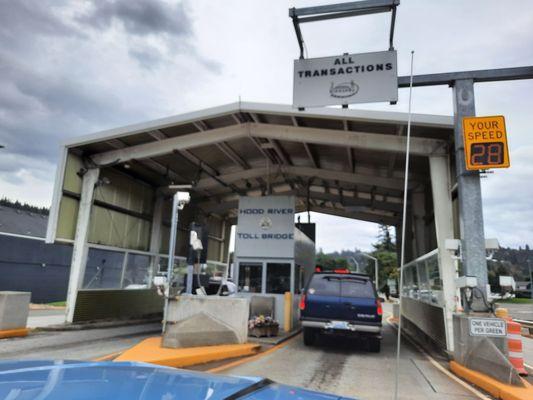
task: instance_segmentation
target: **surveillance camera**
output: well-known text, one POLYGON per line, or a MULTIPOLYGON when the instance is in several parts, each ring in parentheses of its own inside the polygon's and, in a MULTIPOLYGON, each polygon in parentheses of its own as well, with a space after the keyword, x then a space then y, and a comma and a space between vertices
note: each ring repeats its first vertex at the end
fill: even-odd
POLYGON ((177 192, 176 195, 177 195, 178 205, 177 205, 179 210, 182 210, 186 204, 188 204, 190 201, 190 194, 187 192, 177 192))

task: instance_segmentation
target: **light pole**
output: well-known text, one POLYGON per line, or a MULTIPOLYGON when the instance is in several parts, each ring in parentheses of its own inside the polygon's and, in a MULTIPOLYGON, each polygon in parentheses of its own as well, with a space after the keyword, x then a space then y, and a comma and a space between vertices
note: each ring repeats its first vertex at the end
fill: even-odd
POLYGON ((169 250, 167 266, 167 282, 168 292, 165 297, 163 327, 163 332, 165 332, 166 326, 168 307, 172 283, 174 264, 175 251, 177 236, 178 212, 183 209, 185 205, 189 203, 190 199, 190 195, 189 192, 181 191, 179 190, 190 189, 192 185, 169 185, 169 190, 176 191, 173 196, 171 218, 171 222, 169 244, 169 250))
POLYGON ((374 261, 375 271, 375 278, 376 290, 379 290, 379 286, 378 269, 378 259, 366 253, 359 253, 363 256, 374 261))
POLYGON ((533 300, 533 271, 531 268, 531 261, 529 261, 529 255, 527 258, 527 265, 529 269, 529 289, 531 292, 531 297, 533 300))
POLYGON ((350 257, 351 261, 356 265, 356 272, 360 272, 360 268, 359 264, 355 258, 354 257, 350 257))

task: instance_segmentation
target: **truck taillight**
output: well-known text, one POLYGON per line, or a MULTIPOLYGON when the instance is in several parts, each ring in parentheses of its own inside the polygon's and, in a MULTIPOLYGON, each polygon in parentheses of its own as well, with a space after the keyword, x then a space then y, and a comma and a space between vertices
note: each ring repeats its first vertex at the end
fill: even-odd
POLYGON ((384 315, 383 314, 383 311, 381 302, 378 298, 376 301, 377 310, 377 314, 380 316, 384 315))
POLYGON ((299 308, 301 311, 305 310, 305 306, 306 306, 305 300, 306 298, 304 294, 302 294, 300 300, 299 304, 299 308))

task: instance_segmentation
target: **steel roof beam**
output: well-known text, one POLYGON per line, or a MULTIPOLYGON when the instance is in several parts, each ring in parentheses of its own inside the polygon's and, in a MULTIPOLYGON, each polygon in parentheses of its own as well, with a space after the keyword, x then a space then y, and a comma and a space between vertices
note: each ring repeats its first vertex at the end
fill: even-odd
MULTIPOLYGON (((354 197, 348 198, 350 190, 346 190, 344 199, 349 200, 354 200, 346 202, 346 206, 352 206, 365 204, 369 204, 373 201, 380 205, 385 205, 384 210, 392 211, 396 212, 401 206, 402 199, 401 192, 398 192, 398 196, 378 194, 373 195, 368 192, 356 192, 354 197)), ((238 194, 228 192, 227 193, 211 196, 205 196, 202 198, 198 198, 198 205, 202 207, 215 204, 221 204, 238 200, 238 194)), ((272 185, 273 193, 279 194, 296 195, 307 197, 307 188, 295 190, 291 189, 289 185, 284 182, 278 183, 272 185)), ((318 197, 325 195, 330 196, 336 196, 332 193, 328 194, 323 186, 315 185, 309 186, 309 194, 318 197)), ((245 194, 250 196, 259 195, 261 192, 260 188, 251 188, 246 190, 245 194)), ((336 198, 332 197, 327 200, 339 200, 336 198)))
MULTIPOLYGON (((404 153, 406 148, 406 138, 395 135, 377 134, 373 133, 302 127, 268 124, 262 124, 250 123, 250 132, 252 136, 262 138, 298 142, 303 142, 324 145, 346 147, 369 150, 388 152, 397 152, 404 153)), ((444 140, 415 137, 411 137, 411 154, 425 156, 446 154, 447 144, 444 140)))
MULTIPOLYGON (((369 222, 394 226, 400 223, 402 219, 395 217, 381 215, 365 212, 349 212, 338 209, 334 209, 326 207, 311 205, 309 210, 312 211, 332 215, 369 222)), ((300 210, 297 208, 297 212, 308 211, 305 209, 300 210)))
MULTIPOLYGON (((533 66, 526 66, 524 67, 506 68, 485 70, 463 71, 458 72, 417 75, 413 75, 413 86, 423 86, 446 85, 453 86, 456 80, 473 80, 474 83, 479 82, 489 82, 528 79, 533 79, 533 66)), ((410 76, 402 76, 398 78, 398 88, 409 88, 410 80, 410 76)))
POLYGON ((133 159, 141 159, 168 154, 197 147, 219 143, 224 141, 233 140, 249 136, 247 123, 237 126, 231 126, 190 134, 165 139, 147 143, 114 150, 96 154, 91 156, 92 161, 97 165, 104 165, 119 162, 126 162, 133 159))
POLYGON ((217 146, 222 153, 227 157, 235 164, 243 168, 244 169, 249 169, 250 167, 248 163, 240 156, 225 142, 222 142, 217 144, 217 146))
POLYGON ((392 7, 400 4, 399 0, 366 0, 364 1, 359 1, 349 2, 319 6, 296 8, 291 8, 289 11, 289 16, 291 17, 295 16, 300 17, 321 14, 325 14, 343 12, 348 12, 365 10, 369 8, 377 8, 381 7, 386 8, 382 12, 390 11, 392 7))
MULTIPOLYGON (((331 195, 314 193, 312 196, 311 200, 315 200, 327 202, 331 202, 333 204, 338 203, 343 206, 346 213, 366 213, 382 217, 400 219, 394 214, 399 214, 401 211, 401 206, 402 205, 378 202, 376 202, 384 207, 372 207, 369 201, 359 200, 361 201, 354 201, 352 200, 348 203, 342 204, 339 198, 331 195), (345 207, 361 207, 363 209, 355 211, 351 211, 345 207)), ((233 199, 228 201, 216 202, 210 201, 197 203, 198 207, 199 207, 206 212, 225 213, 233 209, 237 209, 239 203, 238 199, 233 199)), ((274 192, 277 195, 293 195, 300 199, 306 198, 306 194, 301 190, 291 190, 287 191, 274 192)))
MULTIPOLYGON (((186 178, 158 162, 157 162, 150 158, 145 159, 137 161, 143 165, 147 168, 161 175, 168 176, 172 181, 177 182, 190 182, 190 179, 186 178)), ((117 139, 112 139, 106 142, 111 146, 116 149, 122 149, 127 147, 123 142, 117 139)))
MULTIPOLYGON (((348 183, 353 184, 362 184, 370 186, 376 186, 399 191, 403 190, 403 180, 401 179, 359 174, 354 174, 341 171, 320 169, 314 168, 295 166, 279 166, 280 172, 291 175, 308 177, 348 183)), ((261 167, 218 176, 217 178, 222 180, 227 183, 238 182, 238 181, 267 175, 267 168, 261 167)), ((218 186, 216 182, 210 178, 205 178, 198 181, 196 187, 199 189, 208 189, 218 186)), ((411 185, 415 186, 418 182, 412 181, 411 185)))

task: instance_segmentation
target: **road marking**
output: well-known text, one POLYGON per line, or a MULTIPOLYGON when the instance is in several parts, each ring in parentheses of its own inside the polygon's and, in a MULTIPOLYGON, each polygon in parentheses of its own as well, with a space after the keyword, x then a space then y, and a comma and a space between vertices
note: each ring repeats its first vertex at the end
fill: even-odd
MULTIPOLYGON (((409 341, 417 350, 425 356, 432 365, 451 379, 459 384, 469 391, 476 395, 478 397, 483 400, 491 400, 491 399, 478 390, 473 387, 459 378, 452 373, 441 365, 423 349, 408 336, 404 334, 403 337, 409 341)), ((389 317, 386 321, 393 329, 397 330, 397 327, 389 321, 393 318, 389 317)))
POLYGON ((297 334, 285 341, 263 352, 261 352, 255 355, 238 360, 225 364, 221 366, 212 368, 207 370, 206 372, 215 373, 231 368, 235 367, 248 362, 261 358, 278 350, 284 347, 294 340, 295 338, 300 336, 302 334, 297 334))

